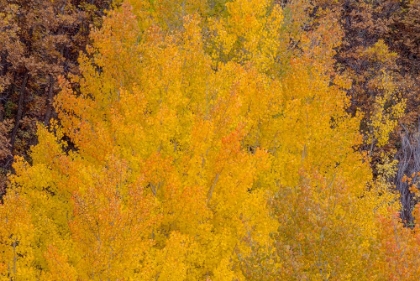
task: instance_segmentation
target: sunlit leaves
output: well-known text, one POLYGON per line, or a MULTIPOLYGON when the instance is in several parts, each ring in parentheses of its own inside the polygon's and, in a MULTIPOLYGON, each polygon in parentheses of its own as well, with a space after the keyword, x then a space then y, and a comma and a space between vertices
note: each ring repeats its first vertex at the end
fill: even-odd
MULTIPOLYGON (((370 250, 375 247, 378 230, 374 213, 386 214, 378 199, 376 190, 366 190, 371 173, 364 158, 352 148, 362 142, 358 132, 359 118, 346 115, 345 108, 348 103, 345 93, 330 83, 330 69, 322 67, 329 59, 337 42, 322 41, 313 50, 306 46, 301 55, 287 60, 288 67, 280 70, 279 56, 285 34, 281 29, 283 13, 279 5, 271 1, 233 1, 226 4, 226 14, 207 18, 176 5, 173 10, 163 10, 162 1, 141 2, 133 7, 126 3, 108 14, 102 29, 94 32, 88 54, 80 59, 82 76, 71 81, 60 80, 63 90, 54 101, 60 120, 51 130, 39 127, 39 144, 33 148, 31 165, 21 159, 15 164, 16 176, 12 178, 11 192, 21 191, 24 217, 28 218, 26 239, 33 242, 23 256, 37 265, 39 276, 47 279, 122 280, 268 280, 369 279, 370 250), (72 92, 68 85, 76 80, 81 86, 81 94, 72 92), (141 22, 147 13, 157 24, 141 22)), ((4 206, 14 207, 15 202, 7 197, 4 206)), ((323 35, 329 31, 326 25, 319 28, 323 35)), ((307 43, 321 39, 312 34, 307 43)))

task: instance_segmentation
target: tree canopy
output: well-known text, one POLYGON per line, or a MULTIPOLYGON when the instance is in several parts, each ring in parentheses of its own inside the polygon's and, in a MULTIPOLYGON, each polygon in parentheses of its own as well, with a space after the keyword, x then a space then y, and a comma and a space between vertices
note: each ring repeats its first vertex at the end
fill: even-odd
MULTIPOLYGON (((389 156, 396 150, 382 148, 389 143, 406 106, 405 100, 396 95, 399 76, 390 71, 397 66, 396 56, 381 38, 361 49, 341 39, 347 32, 339 22, 341 2, 331 5, 301 1, 286 3, 268 0, 198 1, 145 1, 127 0, 114 5, 96 27, 92 26, 85 52, 80 52, 76 73, 45 72, 51 87, 56 82, 60 90, 52 102, 57 118, 36 124, 37 141, 25 158, 16 155, 6 194, 0 207, 0 277, 9 280, 416 280, 420 266, 416 254, 419 247, 418 226, 415 222, 407 229, 399 216, 398 195, 392 190, 390 181, 397 165, 389 156), (351 57, 358 56, 358 64, 379 65, 380 71, 363 79, 349 68, 351 57), (357 103, 361 86, 376 89, 370 104, 357 103), (364 116, 360 104, 367 105, 364 116), (372 166, 372 159, 381 162, 372 166)), ((416 195, 415 174, 403 177, 412 193, 416 195)), ((25 67, 21 97, 33 73, 25 67)))

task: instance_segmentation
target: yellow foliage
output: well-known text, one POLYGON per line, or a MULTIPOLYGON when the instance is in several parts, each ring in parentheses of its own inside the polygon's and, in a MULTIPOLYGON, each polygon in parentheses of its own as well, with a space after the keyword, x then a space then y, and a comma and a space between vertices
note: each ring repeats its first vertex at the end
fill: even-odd
MULTIPOLYGON (((26 274, 49 280, 282 280, 369 280, 369 251, 374 245, 378 231, 374 210, 379 214, 385 214, 375 191, 368 192, 365 187, 371 179, 365 159, 352 148, 362 142, 358 130, 359 118, 347 115, 344 110, 348 102, 344 92, 330 85, 329 70, 322 67, 338 44, 333 40, 322 41, 314 50, 307 46, 304 55, 279 63, 278 58, 287 38, 282 30, 283 11, 274 1, 238 1, 226 3, 226 15, 204 18, 200 15, 212 12, 204 1, 177 1, 172 7, 165 1, 132 1, 133 7, 126 2, 104 19, 103 28, 92 33, 93 44, 80 59, 82 77, 73 79, 80 84, 80 93, 73 93, 65 80, 61 82, 62 92, 54 99, 60 122, 49 131, 40 125, 38 132, 39 142, 32 150, 32 164, 20 159, 15 163, 16 174, 0 212, 0 218, 11 216, 10 211, 18 207, 23 226, 1 229, 1 242, 20 234, 22 255, 13 274, 26 274), (69 137, 76 150, 65 144, 63 136, 69 137)), ((3 276, 7 276, 14 249, 7 245, 0 264, 3 276)), ((311 42, 319 38, 314 35, 306 38, 311 42)), ((345 84, 345 78, 335 77, 341 84, 345 84)), ((324 33, 330 29, 320 26, 324 33)))

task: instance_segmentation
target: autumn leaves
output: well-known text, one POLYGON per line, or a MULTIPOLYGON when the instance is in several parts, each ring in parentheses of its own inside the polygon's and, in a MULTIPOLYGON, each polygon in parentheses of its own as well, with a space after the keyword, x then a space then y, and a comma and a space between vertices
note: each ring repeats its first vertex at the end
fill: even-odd
MULTIPOLYGON (((80 60, 81 77, 72 78, 80 84, 80 93, 72 92, 67 81, 61 80, 62 90, 53 103, 60 119, 48 128, 38 125, 38 143, 31 151, 32 163, 18 159, 8 192, 0 209, 0 218, 5 227, 0 228, 0 277, 16 280, 322 280, 383 280, 387 275, 379 216, 387 218, 392 195, 380 194, 375 188, 367 189, 371 173, 365 158, 353 149, 361 140, 358 130, 360 119, 346 114, 347 94, 330 83, 329 70, 321 63, 326 60, 307 48, 301 56, 288 49, 290 32, 283 24, 284 14, 279 5, 271 1, 237 1, 226 3, 226 12, 214 16, 206 1, 184 1, 168 15, 161 2, 131 1, 110 12, 104 20, 102 29, 92 32, 93 43, 80 60)), ((324 55, 333 53, 334 44, 326 44, 324 55)))

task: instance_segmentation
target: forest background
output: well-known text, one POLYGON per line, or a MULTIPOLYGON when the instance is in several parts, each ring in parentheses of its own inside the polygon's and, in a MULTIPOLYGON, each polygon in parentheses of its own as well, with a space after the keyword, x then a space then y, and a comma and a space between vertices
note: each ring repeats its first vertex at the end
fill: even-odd
POLYGON ((419 91, 420 51, 420 1, 387 0, 383 1, 317 0, 310 1, 234 0, 184 0, 68 1, 58 0, 0 1, 0 222, 0 278, 7 280, 417 280, 420 273, 420 237, 416 220, 420 173, 419 91))

